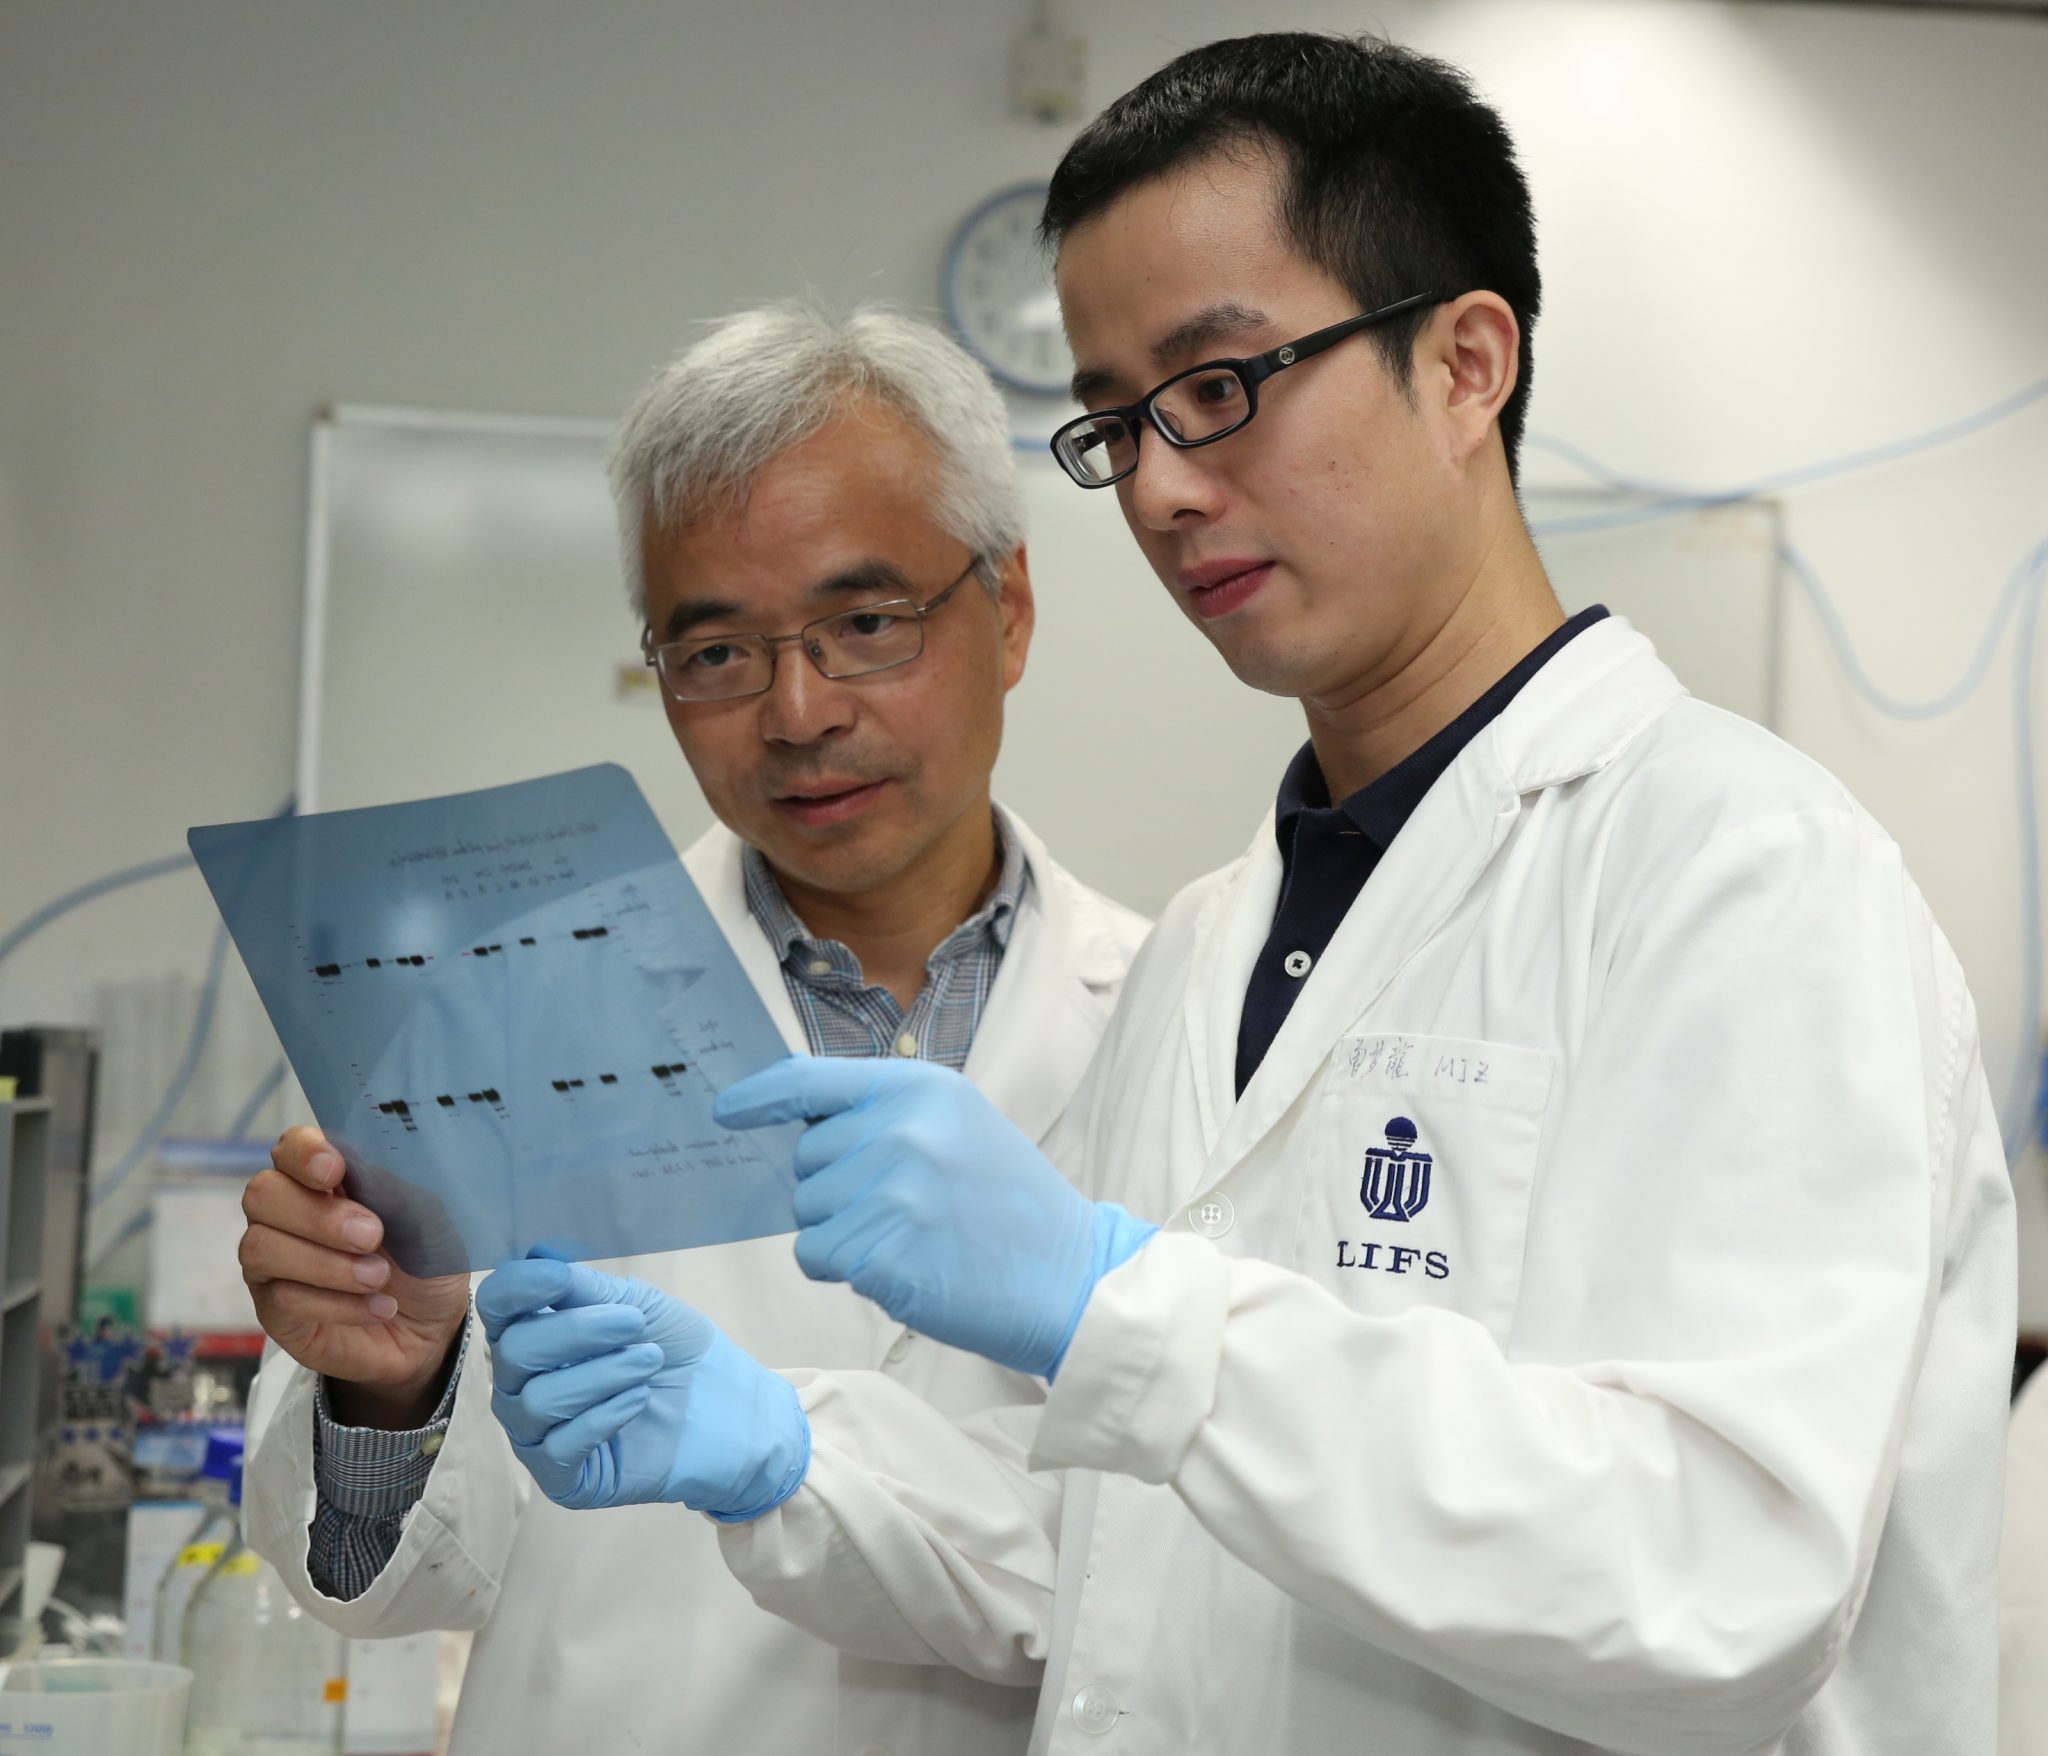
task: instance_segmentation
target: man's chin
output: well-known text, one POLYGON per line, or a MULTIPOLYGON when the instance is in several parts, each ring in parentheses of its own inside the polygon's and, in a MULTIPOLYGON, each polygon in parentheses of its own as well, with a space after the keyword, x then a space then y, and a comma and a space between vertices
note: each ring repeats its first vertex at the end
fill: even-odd
POLYGON ((1209 621, 1185 609, 1189 619, 1240 682, 1262 692, 1289 698, 1304 693, 1317 666, 1304 630, 1306 615, 1295 603, 1280 601, 1280 594, 1270 588, 1237 614, 1209 621))
POLYGON ((795 832, 783 824, 764 825, 758 835, 747 835, 777 874, 804 888, 836 895, 857 895, 873 889, 893 877, 902 864, 901 836, 884 833, 881 825, 850 823, 795 832))
POLYGON ((1213 641, 1219 655, 1240 683, 1261 692, 1294 700, 1312 692, 1315 668, 1306 655, 1263 640, 1239 639, 1213 641))

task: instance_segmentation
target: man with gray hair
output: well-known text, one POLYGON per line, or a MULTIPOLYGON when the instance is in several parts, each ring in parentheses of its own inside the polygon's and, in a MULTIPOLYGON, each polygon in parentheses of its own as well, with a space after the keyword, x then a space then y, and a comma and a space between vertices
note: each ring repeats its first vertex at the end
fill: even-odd
MULTIPOLYGON (((923 1057, 963 1071, 1034 1140, 1050 1131, 1100 1036, 1145 923, 1069 877, 989 794, 1007 692, 1022 677, 1034 617, 1014 453, 1001 396, 963 351, 923 322, 871 309, 838 324, 803 306, 774 306, 721 321, 652 381, 623 421, 611 461, 630 588, 673 731, 719 823, 684 859, 792 1047, 820 1055, 923 1057)), ((415 1280, 382 1253, 379 1219, 339 1193, 341 1160, 314 1128, 293 1129, 247 1189, 241 1260, 261 1324, 277 1344, 252 1396, 245 1516, 252 1540, 320 1619, 358 1638, 445 1627, 479 1631, 454 1730, 453 1751, 914 1752, 962 1756, 1024 1748, 1034 1694, 976 1681, 942 1664, 879 1664, 841 1653, 756 1608, 719 1560, 713 1525, 650 1506, 582 1520, 535 1494, 493 1409, 492 1363, 464 1276, 415 1280)), ((1030 1396, 1026 1380, 891 1324, 871 1302, 798 1274, 784 1237, 611 1264, 691 1302, 764 1362, 870 1370, 965 1423, 1030 1396)))

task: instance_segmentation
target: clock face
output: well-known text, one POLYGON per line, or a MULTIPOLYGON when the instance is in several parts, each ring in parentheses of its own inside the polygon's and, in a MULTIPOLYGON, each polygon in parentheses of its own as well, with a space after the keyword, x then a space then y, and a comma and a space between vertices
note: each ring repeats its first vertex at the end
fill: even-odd
POLYGON ((1060 319, 1049 260, 1034 235, 1047 190, 1044 184, 1026 184, 1000 191, 974 208, 959 225, 949 246, 941 277, 946 313, 965 344, 999 381, 1013 389, 1036 395, 1065 396, 1073 369, 1060 319))

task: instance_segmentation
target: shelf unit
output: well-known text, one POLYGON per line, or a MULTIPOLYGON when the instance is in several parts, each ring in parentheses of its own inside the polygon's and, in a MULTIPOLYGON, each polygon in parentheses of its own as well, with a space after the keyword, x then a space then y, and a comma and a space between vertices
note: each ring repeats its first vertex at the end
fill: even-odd
POLYGON ((38 1429, 38 1365, 47 1164, 52 1110, 48 1100, 38 1098, 0 1102, 0 1628, 12 1625, 23 1613, 20 1597, 33 1498, 31 1486, 38 1429))

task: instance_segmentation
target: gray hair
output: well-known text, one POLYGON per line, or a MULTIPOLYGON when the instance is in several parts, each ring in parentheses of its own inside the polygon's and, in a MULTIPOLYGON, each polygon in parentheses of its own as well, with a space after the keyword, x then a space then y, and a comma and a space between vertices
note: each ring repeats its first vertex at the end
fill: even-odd
POLYGON ((939 524, 985 560, 977 571, 994 595, 998 563, 1023 540, 1022 490, 1006 406, 995 384, 961 347, 925 320, 869 305, 838 322, 807 301, 790 301, 720 318, 648 383, 620 423, 607 464, 618 513, 628 589, 637 612, 646 613, 639 549, 646 524, 667 527, 740 500, 760 470, 856 400, 874 399, 906 416, 931 444, 941 465, 933 486, 933 510, 939 524))

